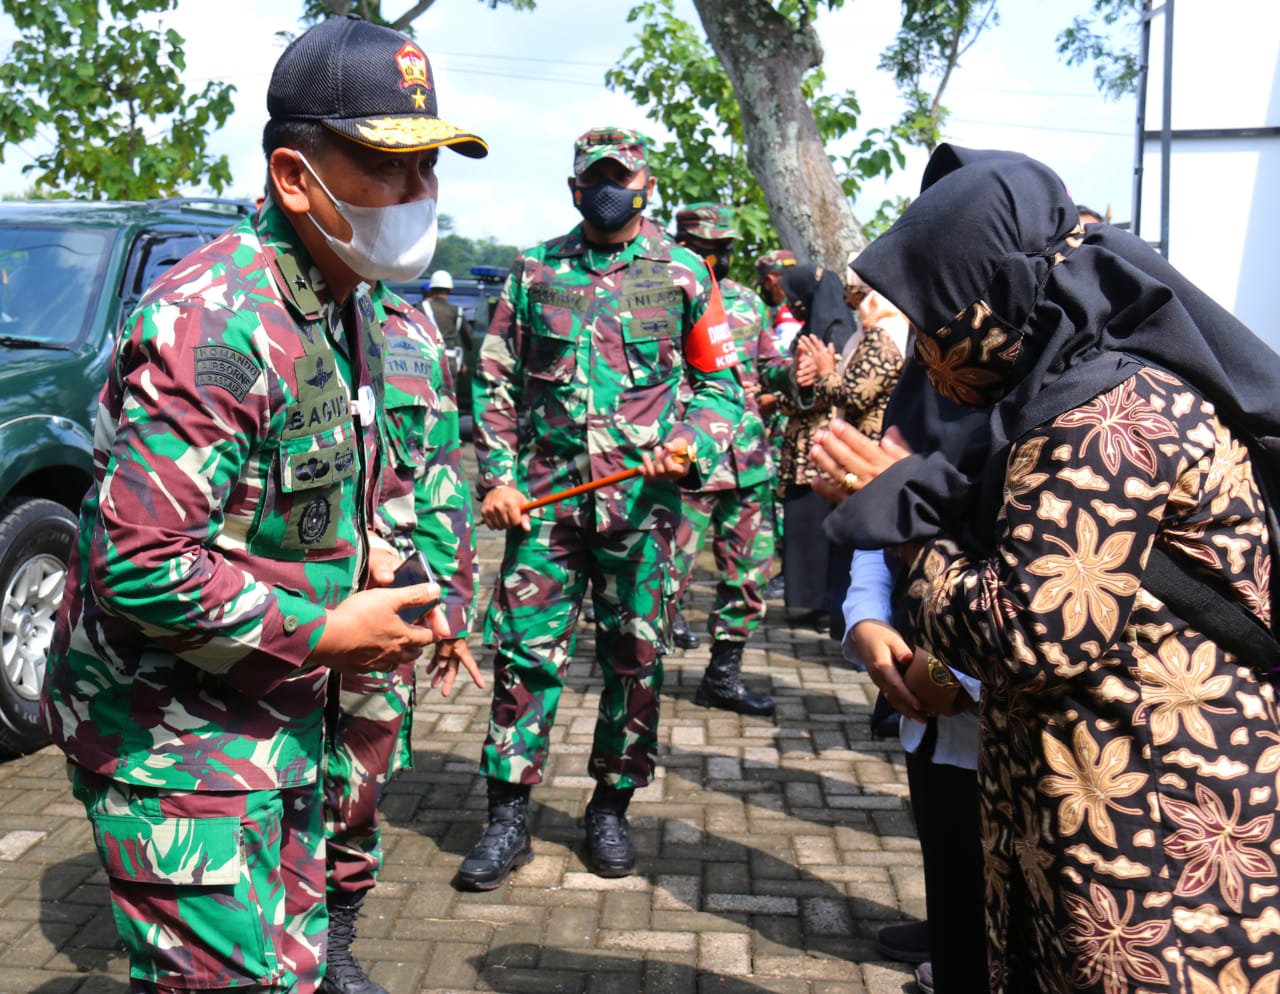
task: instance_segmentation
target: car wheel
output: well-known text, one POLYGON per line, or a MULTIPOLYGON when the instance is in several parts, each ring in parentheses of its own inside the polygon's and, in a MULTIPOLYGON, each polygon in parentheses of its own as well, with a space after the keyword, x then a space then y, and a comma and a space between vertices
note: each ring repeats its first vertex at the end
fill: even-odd
POLYGON ((63 505, 44 499, 16 499, 0 504, 0 751, 9 754, 32 752, 50 741, 39 722, 39 703, 56 616, 61 602, 71 550, 77 534, 77 520, 63 505))

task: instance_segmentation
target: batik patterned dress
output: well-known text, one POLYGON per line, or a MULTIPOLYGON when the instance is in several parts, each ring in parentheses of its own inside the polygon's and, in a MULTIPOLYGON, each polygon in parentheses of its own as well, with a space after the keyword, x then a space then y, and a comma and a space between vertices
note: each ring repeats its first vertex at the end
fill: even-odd
POLYGON ((1173 375, 1149 369, 1020 438, 1010 451, 993 558, 969 559, 949 540, 932 540, 913 564, 907 598, 919 643, 983 681, 981 765, 992 991, 1271 994, 1280 988, 1280 827, 1280 731, 1272 686, 1260 683, 1247 660, 1238 660, 1183 622, 1142 586, 1144 567, 1153 542, 1202 573, 1225 581, 1223 591, 1269 622, 1270 559, 1265 518, 1247 452, 1218 419, 1212 406, 1173 375))

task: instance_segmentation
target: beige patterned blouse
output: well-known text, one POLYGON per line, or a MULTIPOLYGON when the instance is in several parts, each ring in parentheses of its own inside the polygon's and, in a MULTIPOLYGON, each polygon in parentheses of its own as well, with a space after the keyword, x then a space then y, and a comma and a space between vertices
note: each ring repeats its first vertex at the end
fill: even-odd
POLYGON ((767 387, 780 393, 780 411, 787 415, 786 432, 780 454, 777 480, 778 492, 781 496, 789 486, 809 485, 818 472, 808 457, 816 433, 826 427, 835 412, 871 438, 880 438, 883 414, 905 358, 890 335, 878 326, 865 331, 842 371, 830 373, 813 386, 811 403, 801 407, 798 398, 801 394, 790 378, 790 367, 785 367, 771 379, 762 377, 767 387))

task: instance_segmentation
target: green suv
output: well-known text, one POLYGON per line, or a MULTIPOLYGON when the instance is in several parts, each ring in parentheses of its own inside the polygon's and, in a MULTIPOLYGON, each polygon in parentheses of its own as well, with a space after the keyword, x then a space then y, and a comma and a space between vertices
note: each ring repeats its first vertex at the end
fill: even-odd
POLYGON ((66 200, 26 203, 0 202, 0 753, 21 753, 41 747, 47 740, 38 723, 38 703, 55 619, 64 586, 66 566, 76 533, 78 507, 93 478, 93 432, 98 395, 107 375, 117 331, 143 292, 158 275, 249 212, 252 206, 234 201, 173 199, 138 203, 92 203, 66 200))

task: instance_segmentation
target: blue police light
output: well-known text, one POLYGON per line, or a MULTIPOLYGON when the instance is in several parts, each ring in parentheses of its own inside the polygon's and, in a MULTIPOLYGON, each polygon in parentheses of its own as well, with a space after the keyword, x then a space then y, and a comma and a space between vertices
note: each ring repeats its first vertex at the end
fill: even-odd
POLYGON ((491 266, 473 266, 470 270, 471 275, 484 282, 498 281, 505 280, 509 270, 503 267, 491 266))

